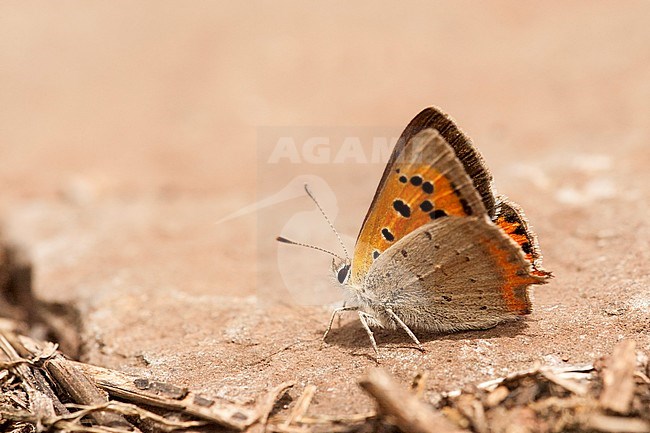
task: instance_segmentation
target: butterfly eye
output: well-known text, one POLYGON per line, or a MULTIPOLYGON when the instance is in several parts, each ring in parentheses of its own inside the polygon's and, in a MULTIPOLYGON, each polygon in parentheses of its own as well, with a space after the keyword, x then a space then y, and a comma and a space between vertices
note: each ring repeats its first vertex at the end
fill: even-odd
POLYGON ((343 284, 346 282, 349 275, 350 265, 346 264, 338 270, 337 274, 337 278, 339 282, 339 283, 343 284))

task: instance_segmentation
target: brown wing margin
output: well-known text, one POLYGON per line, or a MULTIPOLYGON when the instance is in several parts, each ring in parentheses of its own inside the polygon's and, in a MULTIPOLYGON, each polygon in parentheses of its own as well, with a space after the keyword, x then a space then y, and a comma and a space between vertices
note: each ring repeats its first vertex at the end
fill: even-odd
POLYGON ((483 202, 489 216, 493 218, 495 214, 495 199, 491 184, 492 176, 484 162, 483 158, 467 136, 458 128, 453 119, 439 109, 432 106, 424 109, 409 122, 398 140, 387 164, 368 211, 364 219, 362 227, 366 224, 369 213, 382 190, 395 162, 413 136, 425 129, 430 128, 437 130, 444 139, 451 145, 457 157, 463 165, 465 170, 472 180, 483 202))

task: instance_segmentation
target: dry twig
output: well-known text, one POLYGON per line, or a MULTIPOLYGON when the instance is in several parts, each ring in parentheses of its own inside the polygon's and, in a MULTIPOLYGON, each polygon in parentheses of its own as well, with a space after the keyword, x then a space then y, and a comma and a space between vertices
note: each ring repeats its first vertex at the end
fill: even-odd
MULTIPOLYGON (((46 370, 52 377, 72 398, 78 405, 93 406, 98 407, 108 403, 108 395, 97 387, 94 382, 71 362, 58 353, 54 345, 44 348, 42 344, 26 338, 21 339, 11 336, 12 343, 20 352, 33 354, 41 351, 48 354, 47 358, 42 362, 46 370)), ((100 411, 93 411, 89 414, 99 425, 132 430, 136 429, 119 414, 100 411)))
POLYGON ((313 385, 307 385, 297 401, 294 408, 288 418, 283 422, 284 426, 290 426, 295 422, 300 423, 302 418, 306 413, 317 388, 313 385))
POLYGON ((635 349, 636 345, 633 340, 624 340, 617 344, 608 360, 602 373, 603 385, 603 390, 600 396, 600 404, 604 408, 620 414, 625 414, 629 413, 635 389, 634 374, 636 359, 635 349))
POLYGON ((406 432, 419 433, 459 432, 463 431, 449 422, 441 413, 435 411, 429 406, 421 401, 417 397, 401 387, 396 381, 381 369, 373 369, 358 383, 376 402, 379 413, 390 418, 399 428, 406 432))
POLYGON ((262 425, 265 426, 267 423, 274 406, 280 395, 281 395, 288 389, 294 386, 296 382, 284 382, 268 392, 266 396, 262 400, 258 407, 258 415, 257 422, 262 425))
POLYGON ((52 389, 47 381, 39 370, 32 370, 22 358, 6 337, 11 334, 4 330, 0 330, 0 357, 4 357, 11 365, 10 369, 23 379, 25 390, 29 396, 29 402, 31 411, 41 417, 52 417, 58 414, 67 413, 67 409, 60 401, 52 389))

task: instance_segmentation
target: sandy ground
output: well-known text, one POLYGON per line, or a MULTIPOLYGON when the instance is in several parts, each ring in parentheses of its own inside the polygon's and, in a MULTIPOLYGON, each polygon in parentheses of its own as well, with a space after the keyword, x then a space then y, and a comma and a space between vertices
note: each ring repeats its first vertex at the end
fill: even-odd
POLYGON ((174 2, 72 2, 61 4, 41 2, 4 2, 0 7, 0 228, 3 242, 24 251, 33 267, 33 294, 42 302, 68 305, 78 313, 82 360, 186 386, 239 402, 253 401, 266 389, 286 380, 298 380, 297 393, 308 383, 319 387, 311 410, 320 413, 350 413, 368 409, 369 402, 355 383, 376 360, 358 321, 346 316, 323 348, 319 340, 341 291, 332 283, 328 256, 274 243, 277 233, 336 249, 335 237, 300 188, 307 179, 351 248, 383 168, 381 158, 373 159, 373 143, 389 143, 421 108, 434 103, 449 112, 476 143, 492 169, 497 188, 522 205, 539 235, 546 265, 557 277, 535 293, 535 312, 525 320, 486 331, 422 336, 427 353, 415 352, 401 333, 378 331, 383 366, 405 382, 424 369, 430 371, 429 392, 456 388, 541 363, 556 365, 591 361, 625 337, 635 339, 642 350, 650 349, 650 227, 648 223, 650 191, 650 39, 648 2, 455 2, 411 3, 405 8, 373 2, 219 4, 205 1, 183 7, 174 2), (363 155, 336 160, 336 154, 352 136, 363 155), (304 144, 313 137, 329 139, 317 146, 332 153, 313 159, 304 144), (294 158, 273 156, 278 144, 293 141, 300 153, 294 158))

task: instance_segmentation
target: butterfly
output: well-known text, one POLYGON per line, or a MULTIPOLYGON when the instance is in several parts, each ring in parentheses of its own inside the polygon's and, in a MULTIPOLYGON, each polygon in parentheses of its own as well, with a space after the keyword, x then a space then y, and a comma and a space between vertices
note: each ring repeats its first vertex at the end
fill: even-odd
MULTIPOLYGON (((448 332, 489 328, 532 312, 530 289, 532 285, 546 283, 552 274, 542 267, 542 256, 536 237, 520 207, 494 191, 491 174, 478 150, 448 115, 434 107, 428 107, 415 116, 402 133, 387 164, 358 236, 352 258, 334 256, 333 273, 347 293, 346 305, 334 311, 323 339, 327 337, 336 315, 344 311, 356 311, 376 353, 378 349, 371 327, 376 326, 404 330, 420 349, 423 347, 414 332, 421 331, 448 332)), ((284 238, 277 239, 284 242, 295 243, 284 238)))

